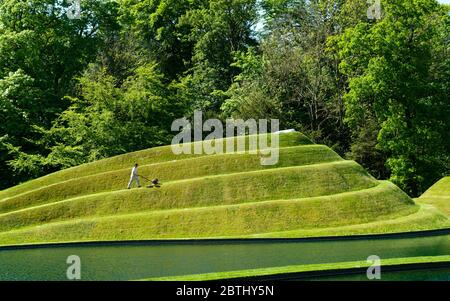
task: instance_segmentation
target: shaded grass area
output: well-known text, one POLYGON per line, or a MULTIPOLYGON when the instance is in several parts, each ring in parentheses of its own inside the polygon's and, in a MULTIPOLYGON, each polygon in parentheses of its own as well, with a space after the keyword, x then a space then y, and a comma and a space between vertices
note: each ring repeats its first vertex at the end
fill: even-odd
MULTIPOLYGON (((278 164, 273 166, 261 166, 260 161, 260 156, 248 154, 238 154, 230 155, 226 154, 206 156, 194 159, 187 159, 153 164, 140 167, 140 174, 150 178, 157 178, 164 182, 208 176, 241 172, 271 169, 293 166, 298 166, 337 161, 342 161, 341 157, 326 146, 312 145, 286 148, 280 149, 280 159, 278 164)), ((12 197, 0 201, 0 213, 27 207, 27 206, 43 204, 94 193, 115 191, 126 188, 130 173, 130 168, 73 179, 44 187, 12 197)))
MULTIPOLYGON (((127 168, 131 168, 136 162, 142 165, 146 165, 156 163, 189 158, 198 158, 206 155, 204 154, 200 155, 190 154, 175 155, 172 150, 171 146, 163 146, 126 154, 71 168, 54 173, 38 179, 33 180, 6 190, 0 191, 0 199, 11 197, 35 189, 71 179, 78 178, 100 173, 127 168)), ((289 133, 287 134, 279 135, 279 147, 286 147, 302 145, 308 145, 313 143, 306 136, 300 133, 289 133)), ((249 140, 256 136, 245 136, 223 139, 223 148, 225 151, 227 143, 234 143, 238 140, 244 141, 248 151, 249 140)), ((194 149, 195 145, 209 142, 197 142, 189 144, 190 149, 194 149)), ((271 135, 262 135, 268 137, 269 147, 271 144, 271 135)))
POLYGON ((198 238, 224 237, 286 231, 298 229, 307 229, 314 230, 327 227, 337 227, 350 224, 359 224, 379 220, 397 218, 415 213, 419 208, 412 203, 410 198, 394 185, 388 182, 383 182, 378 186, 370 189, 334 195, 303 199, 270 201, 233 205, 198 208, 190 208, 158 211, 99 218, 89 218, 56 223, 52 223, 26 229, 0 233, 0 241, 2 245, 61 242, 107 240, 132 240, 177 238, 181 239, 198 238))
MULTIPOLYGON (((372 265, 366 261, 357 261, 353 262, 345 262, 321 264, 313 264, 292 266, 288 266, 245 270, 212 273, 164 277, 142 279, 142 281, 202 281, 221 280, 262 276, 271 276, 291 274, 307 272, 311 272, 339 270, 343 271, 356 268, 367 268, 372 265)), ((427 263, 450 263, 450 255, 445 256, 431 256, 417 257, 397 258, 383 259, 381 263, 383 267, 427 263)))
MULTIPOLYGON (((49 204, 45 206, 38 206, 5 214, 0 214, 0 231, 5 231, 30 225, 37 225, 57 220, 71 219, 80 217, 101 216, 155 210, 227 205, 264 201, 323 196, 375 187, 379 183, 365 172, 361 166, 351 161, 341 161, 332 163, 267 170, 225 175, 221 175, 174 182, 164 185, 159 189, 151 189, 125 190, 91 195, 49 204)), ((25 204, 17 202, 17 207, 25 204)))

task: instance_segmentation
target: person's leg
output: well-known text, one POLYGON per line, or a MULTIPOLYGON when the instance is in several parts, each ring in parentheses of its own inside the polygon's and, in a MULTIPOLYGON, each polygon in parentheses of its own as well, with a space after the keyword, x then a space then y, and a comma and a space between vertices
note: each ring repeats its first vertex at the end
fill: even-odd
POLYGON ((136 176, 136 182, 139 188, 140 187, 141 187, 140 183, 139 178, 140 177, 136 176))
POLYGON ((131 176, 129 183, 128 182, 128 187, 126 188, 130 189, 134 178, 132 177, 131 176))

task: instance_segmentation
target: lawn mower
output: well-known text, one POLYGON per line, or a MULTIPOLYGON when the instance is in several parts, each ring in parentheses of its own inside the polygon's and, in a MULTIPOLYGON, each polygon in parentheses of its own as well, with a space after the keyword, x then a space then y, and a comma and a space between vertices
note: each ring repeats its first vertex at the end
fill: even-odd
POLYGON ((153 187, 157 188, 161 187, 161 184, 157 178, 150 180, 150 179, 143 176, 139 176, 150 182, 151 184, 145 187, 150 188, 155 188, 153 187))

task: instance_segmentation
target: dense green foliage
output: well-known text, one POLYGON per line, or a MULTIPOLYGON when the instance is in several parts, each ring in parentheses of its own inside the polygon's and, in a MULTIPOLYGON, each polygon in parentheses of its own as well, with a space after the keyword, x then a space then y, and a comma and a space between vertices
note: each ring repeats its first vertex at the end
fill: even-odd
POLYGON ((128 152, 170 143, 170 125, 173 120, 184 116, 190 117, 195 109, 201 109, 207 117, 230 118, 279 118, 283 128, 294 128, 305 133, 317 142, 329 145, 340 154, 359 162, 379 179, 391 179, 411 195, 417 196, 450 171, 450 61, 448 36, 450 31, 449 7, 432 0, 382 0, 381 20, 369 20, 367 15, 368 3, 364 0, 81 0, 81 18, 70 19, 66 13, 70 4, 63 0, 0 0, 0 117, 3 121, 0 130, 0 189, 65 168, 128 152))
POLYGON ((339 42, 340 57, 342 58, 341 68, 349 77, 349 92, 345 95, 346 107, 346 118, 349 125, 356 133, 361 133, 361 128, 367 127, 368 121, 375 122, 379 127, 376 148, 386 155, 388 167, 392 174, 391 179, 412 195, 418 195, 434 183, 439 176, 448 172, 450 148, 450 85, 450 47, 449 43, 450 21, 448 10, 441 8, 435 1, 396 1, 384 1, 385 14, 382 20, 373 24, 360 24, 346 31, 339 42))

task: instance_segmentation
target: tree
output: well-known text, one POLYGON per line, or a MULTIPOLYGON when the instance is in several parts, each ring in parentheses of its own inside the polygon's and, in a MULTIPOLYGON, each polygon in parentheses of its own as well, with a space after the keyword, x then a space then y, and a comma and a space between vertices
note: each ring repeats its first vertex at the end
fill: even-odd
POLYGON ((190 10, 206 6, 209 1, 205 0, 143 0, 120 0, 120 23, 124 26, 131 28, 131 32, 136 36, 140 37, 140 41, 147 50, 148 59, 152 61, 158 62, 158 67, 165 76, 165 80, 169 82, 177 79, 179 75, 188 69, 191 61, 194 43, 184 37, 190 33, 190 27, 179 26, 179 19, 186 14, 190 10))
POLYGON ((449 13, 434 0, 420 0, 412 1, 396 0, 383 2, 384 16, 381 21, 373 23, 360 23, 345 32, 340 43, 342 63, 341 70, 350 77, 349 92, 345 95, 346 111, 346 121, 356 134, 365 128, 367 118, 375 117, 380 128, 377 138, 377 148, 384 153, 387 158, 386 164, 391 172, 391 179, 411 195, 417 196, 444 174, 448 172, 449 135, 448 118, 450 110, 449 103, 448 51, 449 13))
POLYGON ((34 86, 34 80, 19 69, 18 71, 9 73, 6 77, 0 79, 0 104, 0 118, 3 122, 0 128, 0 174, 3 180, 1 185, 7 186, 15 183, 16 179, 10 175, 12 169, 8 166, 7 162, 13 158, 9 152, 14 149, 13 145, 20 145, 25 149, 30 149, 32 144, 29 140, 30 128, 42 113, 43 109, 39 101, 40 97, 39 92, 34 86))
POLYGON ((163 79, 155 64, 148 64, 141 66, 118 88, 115 78, 107 73, 106 69, 92 63, 89 68, 79 80, 80 95, 76 98, 70 98, 71 106, 61 114, 50 130, 36 128, 43 135, 38 143, 46 147, 47 155, 38 156, 17 150, 16 159, 11 161, 11 165, 16 169, 29 172, 35 168, 44 172, 73 166, 128 152, 166 144, 170 142, 170 129, 171 123, 183 110, 183 103, 175 102, 170 96, 170 89, 163 84, 163 79), (33 162, 31 166, 26 162, 33 162))
POLYGON ((237 55, 235 65, 241 69, 241 74, 237 76, 228 93, 229 98, 222 107, 226 114, 241 117, 253 116, 261 118, 279 118, 283 128, 295 128, 307 134, 318 142, 329 144, 341 153, 345 153, 348 143, 348 131, 343 122, 344 112, 342 97, 345 81, 338 69, 338 64, 333 52, 329 52, 328 39, 341 30, 339 10, 343 1, 266 1, 262 4, 266 11, 265 28, 262 41, 258 49, 237 55))
POLYGON ((113 10, 114 5, 110 1, 82 0, 82 11, 80 19, 69 19, 66 14, 68 3, 55 0, 0 0, 0 80, 2 84, 0 88, 0 104, 2 115, 11 122, 0 131, 2 147, 0 176, 10 178, 13 182, 1 181, 0 188, 41 175, 42 171, 33 165, 31 160, 23 160, 22 152, 35 156, 36 160, 46 155, 46 150, 37 142, 41 137, 36 128, 50 128, 53 122, 70 104, 63 96, 72 93, 75 83, 74 77, 79 75, 90 61, 94 59, 99 45, 100 33, 111 20, 109 15, 113 10), (24 162, 18 165, 13 162, 24 162), (26 164, 27 168, 20 168, 26 164), (31 171, 28 175, 25 170, 31 171))
POLYGON ((227 91, 239 71, 233 64, 234 52, 245 51, 250 47, 257 44, 252 34, 252 28, 257 19, 257 8, 255 0, 211 0, 206 6, 188 11, 180 20, 180 26, 191 28, 190 33, 184 38, 193 43, 192 67, 187 71, 181 82, 185 90, 193 100, 192 104, 193 108, 209 111, 213 115, 218 113, 225 98, 224 91, 227 91))

